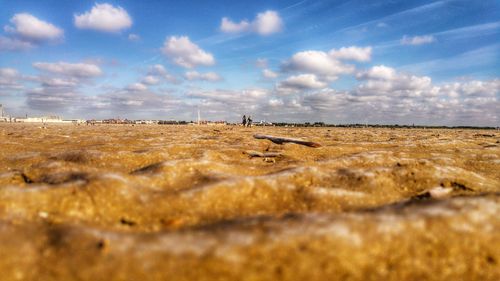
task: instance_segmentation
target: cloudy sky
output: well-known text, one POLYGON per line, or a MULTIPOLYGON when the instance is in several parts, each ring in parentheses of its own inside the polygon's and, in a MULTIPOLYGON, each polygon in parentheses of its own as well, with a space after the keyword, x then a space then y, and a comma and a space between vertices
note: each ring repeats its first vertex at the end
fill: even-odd
POLYGON ((416 1, 412 0, 368 1, 364 0, 308 1, 116 1, 96 2, 90 1, 0 0, 0 101, 12 116, 56 114, 69 118, 108 118, 112 117, 190 120, 196 119, 198 107, 204 119, 238 121, 243 114, 252 115, 254 120, 348 123, 420 124, 500 126, 500 2, 496 0, 466 1, 416 1))

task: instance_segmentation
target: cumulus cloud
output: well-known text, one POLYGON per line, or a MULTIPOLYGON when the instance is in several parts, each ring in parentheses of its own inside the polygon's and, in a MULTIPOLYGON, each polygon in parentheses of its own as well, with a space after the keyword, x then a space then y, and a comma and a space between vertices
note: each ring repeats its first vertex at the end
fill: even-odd
POLYGON ((409 37, 405 35, 400 41, 402 45, 420 45, 427 44, 431 43, 435 41, 435 38, 431 35, 427 35, 419 36, 409 37))
POLYGON ((86 12, 82 14, 74 14, 74 23, 77 28, 84 29, 89 29, 106 32, 118 32, 125 29, 129 28, 132 24, 132 20, 126 10, 119 6, 115 7, 110 4, 106 3, 100 4, 96 3, 91 10, 86 12))
POLYGON ((136 90, 142 91, 147 89, 147 86, 151 86, 160 84, 164 82, 174 83, 178 83, 180 81, 176 77, 172 75, 165 69, 163 65, 156 64, 148 67, 146 74, 141 78, 139 82, 131 84, 126 88, 129 90, 136 90))
POLYGON ((156 118, 153 116, 158 115, 164 116, 165 112, 169 112, 179 110, 177 114, 173 114, 172 116, 182 116, 182 110, 186 110, 186 104, 180 100, 172 98, 168 93, 160 93, 148 90, 140 91, 124 88, 126 89, 121 89, 113 90, 97 96, 93 100, 88 103, 88 108, 98 114, 105 114, 109 115, 109 111, 115 114, 123 114, 127 118, 156 118))
POLYGON ((43 87, 64 88, 76 87, 78 84, 79 80, 74 78, 68 77, 61 78, 57 77, 46 77, 42 76, 35 79, 38 81, 42 84, 43 87))
POLYGON ((370 47, 362 47, 352 46, 350 47, 343 47, 338 50, 332 49, 329 53, 330 56, 335 59, 344 60, 352 60, 362 62, 366 62, 371 60, 372 48, 370 47))
POLYGON ((259 110, 260 105, 267 103, 270 93, 268 89, 252 88, 254 89, 232 90, 225 90, 221 89, 213 90, 192 89, 186 93, 187 97, 198 100, 198 104, 200 104, 211 111, 213 118, 227 118, 233 116, 240 118, 240 112, 247 112, 251 110, 255 112, 259 110))
POLYGON ((242 21, 238 23, 232 22, 229 18, 225 17, 223 17, 221 22, 221 26, 220 27, 221 31, 228 33, 238 33, 242 32, 247 31, 251 28, 251 24, 246 20, 242 20, 242 21))
POLYGON ((276 88, 267 101, 259 104, 258 109, 259 115, 282 120, 294 121, 313 120, 341 123, 421 124, 444 125, 455 125, 498 126, 500 120, 498 114, 500 87, 500 79, 485 81, 474 80, 440 84, 434 84, 429 76, 419 76, 399 71, 387 66, 379 65, 358 72, 355 77, 361 82, 352 89, 341 91, 329 88, 321 83, 326 81, 303 75, 301 79, 294 77, 277 84, 276 88))
POLYGON ((391 75, 376 75, 379 69, 369 69, 362 72, 368 74, 360 78, 360 85, 350 90, 340 91, 326 87, 321 87, 321 80, 305 76, 301 79, 288 79, 299 84, 299 88, 305 85, 309 88, 284 95, 279 90, 255 89, 227 90, 222 89, 208 90, 190 87, 185 94, 186 100, 181 100, 168 96, 154 94, 149 90, 137 92, 125 88, 99 97, 94 104, 99 104, 102 110, 119 111, 149 109, 173 110, 180 116, 195 116, 196 112, 193 108, 201 108, 203 118, 215 119, 238 120, 242 113, 249 113, 257 120, 300 122, 306 120, 339 123, 427 124, 448 125, 496 125, 499 121, 496 111, 499 105, 498 96, 500 88, 500 80, 480 81, 476 80, 439 84, 433 84, 427 76, 417 76, 400 72, 394 69, 391 75), (388 83, 392 85, 381 90, 364 86, 372 81, 388 83), (155 106, 149 99, 160 104, 155 106))
POLYGON ((280 107, 284 105, 284 103, 281 99, 273 98, 269 100, 268 105, 272 107, 280 107))
POLYGON ((25 93, 27 106, 32 109, 48 113, 69 114, 76 112, 91 100, 80 92, 82 87, 91 85, 93 78, 102 75, 102 71, 98 65, 90 63, 79 63, 57 62, 52 63, 42 62, 34 62, 33 67, 40 70, 40 74, 36 76, 31 76, 29 80, 32 82, 39 83, 38 87, 28 89, 25 93))
POLYGON ((213 55, 203 50, 197 45, 191 42, 187 36, 172 36, 165 40, 163 48, 161 49, 163 53, 167 56, 176 64, 183 67, 188 68, 192 68, 201 65, 208 66, 216 64, 213 55))
POLYGON ((365 80, 364 83, 358 86, 357 92, 362 95, 385 94, 390 93, 395 96, 409 96, 432 95, 436 93, 432 91, 431 78, 426 76, 418 76, 402 73, 398 73, 392 68, 381 65, 379 66, 375 66, 366 71, 360 72, 357 76, 358 79, 365 80))
POLYGON ((3 36, 0 36, 0 52, 5 51, 21 51, 30 49, 34 47, 36 46, 31 42, 21 40, 16 38, 12 38, 3 36))
POLYGON ((312 74, 301 74, 299 75, 289 77, 285 80, 279 83, 278 84, 277 88, 284 91, 291 90, 293 91, 298 90, 298 91, 303 90, 316 89, 321 88, 325 88, 328 84, 319 80, 316 75, 312 74))
POLYGON ((21 83, 20 85, 21 76, 17 70, 12 68, 0 68, 0 90, 10 90, 23 88, 22 87, 21 83))
POLYGON ((358 72, 356 76, 359 79, 379 79, 388 80, 392 79, 396 76, 396 72, 393 68, 382 65, 378 65, 371 68, 367 70, 358 72))
POLYGON ((11 25, 4 26, 4 30, 7 34, 7 36, 0 36, 0 52, 7 51, 21 51, 31 49, 39 45, 50 42, 57 42, 61 41, 64 35, 64 31, 60 28, 52 24, 39 19, 32 15, 27 13, 20 13, 14 15, 10 20, 11 25))
POLYGON ((32 89, 26 92, 26 102, 28 106, 32 109, 38 110, 46 112, 57 112, 58 114, 63 113, 71 112, 74 108, 78 107, 82 104, 84 104, 85 99, 80 94, 65 89, 61 89, 49 87, 38 88, 32 89))
POLYGON ((150 66, 146 77, 142 80, 147 84, 158 84, 154 82, 158 82, 165 81, 172 83, 179 83, 178 79, 167 71, 164 66, 159 64, 155 64, 155 65, 150 66))
POLYGON ((278 12, 270 10, 264 12, 258 13, 253 21, 243 20, 238 23, 232 21, 226 17, 222 17, 220 28, 221 32, 230 33, 254 32, 260 35, 266 36, 275 33, 280 32, 283 28, 283 21, 280 16, 278 12))
MULTIPOLYGON (((329 82, 337 80, 340 75, 353 74, 356 66, 343 63, 346 60, 352 60, 362 62, 370 61, 371 57, 372 47, 362 47, 352 46, 338 49, 333 49, 328 52, 310 50, 296 53, 282 65, 282 71, 287 72, 297 72, 301 74, 292 76, 277 84, 277 89, 280 94, 286 94, 302 92, 306 90, 326 88, 329 82)), ((391 75, 392 70, 384 66, 377 66, 369 70, 358 72, 356 75, 358 79, 362 79, 382 77, 391 75)), ((387 86, 388 83, 369 81, 364 87, 387 86)))
POLYGON ((256 32, 261 35, 269 35, 278 32, 282 30, 283 24, 282 20, 277 12, 269 10, 258 14, 253 24, 256 32))
POLYGON ((332 57, 328 54, 324 52, 320 51, 303 51, 295 54, 287 61, 283 65, 283 70, 286 71, 305 72, 327 77, 332 80, 336 79, 338 75, 351 73, 356 69, 351 65, 347 65, 332 57))
MULTIPOLYGON (((179 109, 185 109, 179 99, 174 99, 167 95, 164 90, 152 91, 145 82, 155 83, 157 79, 161 81, 169 75, 163 66, 159 65, 150 66, 143 80, 118 88, 109 87, 93 89, 98 92, 104 90, 102 94, 86 95, 82 93, 83 87, 92 85, 93 79, 102 72, 81 64, 55 63, 53 64, 37 64, 38 68, 42 71, 40 75, 33 78, 31 82, 38 82, 39 86, 28 89, 25 93, 27 107, 42 112, 93 118, 108 118, 123 114, 128 118, 146 116, 150 118, 156 115, 179 109)), ((180 113, 172 116, 181 116, 182 112, 180 113)))
POLYGON ((496 79, 488 81, 475 81, 447 83, 440 85, 432 85, 429 78, 397 73, 390 83, 399 84, 399 86, 387 87, 381 91, 377 89, 370 89, 360 86, 350 91, 344 91, 340 92, 332 89, 325 89, 302 96, 299 101, 305 108, 309 108, 319 116, 325 116, 329 119, 341 123, 423 124, 440 125, 456 125, 497 126, 500 120, 496 113, 500 104, 498 97, 500 81, 496 79), (365 91, 362 95, 359 91, 365 91))
POLYGON ((128 85, 126 89, 132 91, 146 91, 148 89, 147 86, 141 83, 135 83, 128 85))
POLYGON ((278 74, 277 73, 272 71, 268 69, 263 69, 262 72, 263 77, 269 79, 273 79, 278 77, 278 74))
POLYGON ((98 65, 87 63, 74 63, 60 62, 52 63, 40 62, 36 62, 32 64, 36 69, 50 73, 68 76, 73 76, 79 78, 86 78, 95 77, 101 75, 102 71, 98 65))
POLYGON ((141 83, 149 85, 154 85, 159 83, 160 81, 160 80, 157 76, 147 75, 142 79, 141 83))
POLYGON ((196 71, 189 71, 185 73, 185 78, 190 81, 199 80, 214 82, 222 80, 222 77, 216 73, 214 72, 200 73, 196 71))
POLYGON ((472 99, 476 97, 485 98, 494 98, 500 91, 500 79, 493 79, 495 80, 485 81, 474 80, 470 81, 449 83, 445 84, 439 88, 439 92, 445 96, 452 98, 457 98, 462 97, 468 99, 472 99))
POLYGON ((55 40, 62 38, 64 34, 64 31, 58 27, 52 24, 39 19, 32 15, 27 13, 20 13, 14 15, 10 20, 12 26, 8 25, 5 26, 4 29, 7 33, 10 33, 22 39, 23 41, 40 42, 55 40))
MULTIPOLYGON (((291 96, 300 107, 291 107, 296 110, 301 107, 302 116, 306 116, 310 112, 314 112, 315 118, 324 118, 341 123, 428 124, 441 125, 485 125, 496 126, 500 120, 496 113, 499 103, 498 96, 500 89, 500 79, 485 81, 476 80, 439 84, 433 84, 431 78, 426 76, 418 76, 398 71, 387 66, 379 65, 363 71, 358 72, 356 76, 362 83, 348 91, 338 91, 328 88, 304 92, 291 96)), ((285 101, 282 106, 283 111, 291 105, 285 101)))

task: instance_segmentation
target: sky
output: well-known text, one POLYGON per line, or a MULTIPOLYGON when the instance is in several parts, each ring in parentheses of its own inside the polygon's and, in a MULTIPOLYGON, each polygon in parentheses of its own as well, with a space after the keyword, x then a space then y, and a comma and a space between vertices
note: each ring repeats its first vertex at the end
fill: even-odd
POLYGON ((198 109, 203 119, 238 121, 243 114, 252 115, 254 121, 299 122, 441 125, 500 126, 500 0, 468 1, 419 1, 409 0, 369 1, 365 0, 319 1, 104 1, 0 0, 0 102, 11 116, 59 115, 68 118, 100 119, 105 118, 196 120, 198 109))

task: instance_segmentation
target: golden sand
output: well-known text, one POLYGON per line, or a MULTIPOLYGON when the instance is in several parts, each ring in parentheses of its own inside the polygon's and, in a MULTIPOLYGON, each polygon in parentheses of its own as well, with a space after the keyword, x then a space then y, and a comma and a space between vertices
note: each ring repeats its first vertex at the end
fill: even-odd
POLYGON ((464 130, 297 128, 216 126, 104 125, 96 126, 0 124, 0 280, 500 280, 500 132, 489 130, 464 130), (323 145, 317 148, 288 143, 279 145, 252 137, 256 133, 305 139, 323 145))

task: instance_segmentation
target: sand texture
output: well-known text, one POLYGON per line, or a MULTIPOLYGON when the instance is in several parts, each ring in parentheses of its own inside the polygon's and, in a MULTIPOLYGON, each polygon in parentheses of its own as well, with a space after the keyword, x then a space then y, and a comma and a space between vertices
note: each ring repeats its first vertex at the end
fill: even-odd
POLYGON ((235 126, 101 125, 96 126, 0 124, 0 280, 500 280, 500 132, 492 130, 404 129, 244 127, 235 126), (254 134, 300 139, 316 144, 312 147, 288 142, 278 144, 266 139, 255 139, 254 134))

